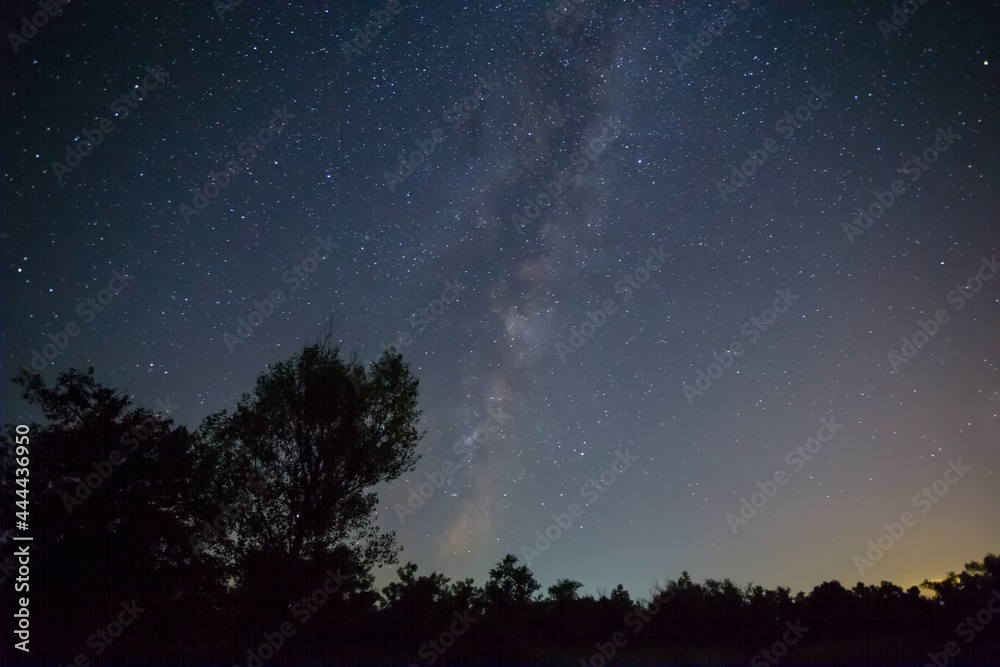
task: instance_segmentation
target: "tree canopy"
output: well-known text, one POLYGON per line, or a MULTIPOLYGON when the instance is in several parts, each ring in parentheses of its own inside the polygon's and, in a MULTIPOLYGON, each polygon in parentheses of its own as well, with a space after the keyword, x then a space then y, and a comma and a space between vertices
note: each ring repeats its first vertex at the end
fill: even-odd
POLYGON ((393 533, 382 533, 375 524, 376 495, 371 488, 413 469, 417 457, 417 382, 400 356, 387 352, 367 370, 357 363, 341 360, 339 349, 316 343, 261 375, 253 395, 244 395, 232 415, 223 411, 205 419, 201 434, 213 466, 215 492, 233 508, 232 538, 227 551, 236 562, 255 552, 288 562, 321 556, 338 545, 350 545, 359 561, 367 567, 394 563, 398 550, 393 533), (247 479, 261 480, 257 485, 247 486, 247 479))

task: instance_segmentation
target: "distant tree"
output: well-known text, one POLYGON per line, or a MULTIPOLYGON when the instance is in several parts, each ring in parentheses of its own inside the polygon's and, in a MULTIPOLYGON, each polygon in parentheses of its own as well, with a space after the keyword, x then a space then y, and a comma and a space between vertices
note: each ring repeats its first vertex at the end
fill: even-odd
POLYGON ((525 607, 529 604, 534 593, 541 588, 527 565, 517 566, 518 560, 514 554, 507 554, 489 573, 490 577, 484 588, 486 602, 493 607, 500 608, 525 607))
POLYGON ((753 584, 752 582, 749 582, 744 589, 744 596, 748 603, 752 605, 757 605, 762 604, 765 598, 765 590, 762 586, 753 584))
POLYGON ((902 598, 904 594, 903 589, 897 585, 885 580, 883 580, 877 589, 877 595, 886 600, 902 598))
POLYGON ((582 583, 567 579, 559 579, 557 582, 548 588, 549 597, 556 602, 568 602, 578 599, 577 591, 584 586, 582 583))
POLYGON ((476 616, 481 615, 484 602, 484 596, 483 589, 475 585, 473 578, 467 578, 453 584, 450 591, 450 595, 457 612, 470 611, 476 616))
POLYGON ((612 602, 624 608, 629 609, 634 605, 630 595, 626 589, 624 589, 623 585, 619 583, 612 591, 610 598, 612 602))
MULTIPOLYGON (((851 613, 852 609, 856 609, 857 597, 837 580, 831 580, 814 587, 808 596, 805 604, 809 613, 808 618, 817 625, 814 635, 829 638, 845 636, 849 629, 857 620, 857 616, 851 613)), ((809 621, 804 621, 808 627, 809 621)))
POLYGON ((933 591, 939 603, 957 608, 969 608, 986 603, 985 599, 1000 583, 1000 558, 991 553, 985 556, 983 562, 972 561, 966 564, 962 573, 948 572, 943 579, 935 581, 924 580, 920 587, 933 591))
POLYGON ((945 605, 957 602, 960 591, 960 580, 958 575, 954 571, 949 571, 944 578, 936 581, 925 580, 919 585, 923 588, 933 591, 938 602, 945 605))
POLYGON ((843 586, 838 580, 824 582, 814 588, 810 595, 810 597, 822 603, 827 603, 842 604, 844 600, 849 599, 851 594, 843 586))
POLYGON ((720 591, 721 596, 726 600, 728 604, 735 608, 741 609, 744 601, 742 592, 730 578, 723 579, 720 591))
POLYGON ((383 588, 383 594, 388 605, 405 611, 409 613, 419 613, 436 605, 442 605, 450 602, 451 594, 451 589, 448 584, 449 579, 442 574, 435 572, 428 576, 416 577, 417 565, 409 561, 405 566, 398 568, 399 582, 392 582, 383 588))
POLYGON ((452 590, 448 578, 436 572, 422 576, 417 575, 418 568, 416 564, 409 562, 397 569, 398 581, 389 583, 382 590, 385 605, 381 612, 383 623, 394 643, 403 654, 412 654, 429 636, 440 632, 439 626, 446 622, 453 610, 452 590))

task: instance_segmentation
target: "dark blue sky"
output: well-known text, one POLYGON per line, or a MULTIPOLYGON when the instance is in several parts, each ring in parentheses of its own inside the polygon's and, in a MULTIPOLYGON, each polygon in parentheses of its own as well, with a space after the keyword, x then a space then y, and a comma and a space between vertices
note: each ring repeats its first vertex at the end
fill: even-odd
MULTIPOLYGON (((808 590, 824 580, 918 583, 996 550, 1000 289, 992 263, 998 253, 997 52, 987 35, 989 3, 927 3, 892 23, 892 3, 581 3, 570 17, 552 18, 557 3, 389 3, 379 28, 364 25, 385 3, 290 4, 247 0, 220 15, 212 3, 69 3, 25 42, 3 44, 3 421, 32 417, 8 380, 39 351, 52 357, 41 375, 93 364, 102 383, 127 390, 141 406, 169 405, 176 420, 195 428, 207 414, 232 407, 262 371, 314 340, 332 316, 344 346, 371 360, 396 339, 418 379, 425 436, 417 469, 380 491, 380 518, 422 570, 478 580, 509 551, 526 560, 547 530, 555 539, 529 563, 543 586, 569 576, 591 591, 623 583, 636 594, 680 573, 808 590), (908 510, 916 521, 876 563, 858 565, 873 542, 908 510), (938 313, 935 333, 907 359, 903 339, 918 340, 938 313), (445 480, 416 510, 420 483, 445 480), (78 161, 66 151, 98 144, 78 161), (241 317, 253 329, 240 343, 241 317)), ((39 10, 31 3, 4 3, 5 32, 39 10)))

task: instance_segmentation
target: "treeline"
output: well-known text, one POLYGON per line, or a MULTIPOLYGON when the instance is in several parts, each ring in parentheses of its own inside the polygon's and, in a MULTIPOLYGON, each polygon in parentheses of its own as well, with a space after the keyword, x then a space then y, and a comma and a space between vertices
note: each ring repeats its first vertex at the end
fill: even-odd
POLYGON ((269 369, 233 410, 209 416, 196 431, 174 425, 168 415, 134 406, 128 396, 99 384, 92 369, 60 373, 52 387, 25 368, 15 380, 26 401, 41 410, 47 423, 5 428, 0 469, 0 534, 5 536, 0 564, 3 652, 15 664, 73 665, 154 664, 206 664, 259 666, 265 664, 591 664, 826 664, 878 660, 880 664, 997 664, 1000 622, 1000 561, 992 554, 937 582, 925 582, 933 597, 889 583, 849 588, 827 581, 807 594, 724 581, 693 582, 686 574, 652 588, 647 599, 633 600, 621 586, 595 597, 578 595, 582 583, 561 579, 544 593, 529 569, 510 554, 495 566, 481 586, 470 579, 454 582, 437 572, 421 576, 412 562, 398 568, 398 580, 379 590, 371 573, 377 566, 397 564, 401 547, 375 524, 375 485, 412 470, 418 457, 417 382, 399 356, 388 352, 368 368, 342 357, 326 340, 269 369), (30 652, 16 650, 14 609, 29 609, 30 652), (14 553, 29 544, 30 582, 18 582, 19 563, 14 553), (9 536, 31 534, 31 543, 15 543, 9 536))
POLYGON ((859 582, 849 590, 836 581, 824 582, 807 594, 781 587, 771 590, 751 584, 741 587, 728 579, 694 583, 687 573, 653 587, 648 598, 633 600, 621 585, 598 596, 578 596, 581 583, 563 578, 542 594, 529 569, 511 555, 498 563, 481 589, 468 580, 452 584, 440 573, 417 577, 414 563, 399 569, 400 581, 384 589, 381 608, 371 610, 378 626, 412 649, 395 657, 410 663, 470 664, 482 662, 585 665, 630 664, 766 665, 771 664, 935 664, 1000 664, 1000 558, 988 553, 982 562, 969 562, 960 574, 950 572, 941 580, 921 584, 934 595, 922 596, 917 586, 905 590, 885 580, 876 586, 859 582), (446 647, 451 620, 464 613, 478 620, 446 647))

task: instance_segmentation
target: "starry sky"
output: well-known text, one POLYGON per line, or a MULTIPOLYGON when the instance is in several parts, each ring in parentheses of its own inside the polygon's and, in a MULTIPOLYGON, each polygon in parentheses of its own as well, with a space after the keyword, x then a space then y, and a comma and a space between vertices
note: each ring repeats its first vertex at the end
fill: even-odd
POLYGON ((34 32, 21 22, 39 11, 35 3, 3 2, 2 410, 5 423, 37 417, 9 382, 20 365, 35 365, 48 381, 67 368, 95 366, 99 380, 193 428, 208 414, 233 407, 264 370, 315 340, 332 317, 343 348, 369 361, 395 341, 420 383, 422 457, 415 470, 380 489, 379 521, 405 547, 399 560, 481 583, 506 552, 518 554, 545 587, 564 577, 582 581, 588 594, 620 584, 641 597, 659 580, 690 574, 808 591, 823 581, 917 584, 998 549, 1000 402, 997 74, 997 3, 916 3, 894 17, 892 3, 636 2, 545 2, 441 3, 425 1, 283 3, 247 0, 238 3, 69 3, 34 32), (882 535, 907 512, 912 516, 899 539, 882 535), (880 538, 890 547, 866 565, 858 562, 880 538))

